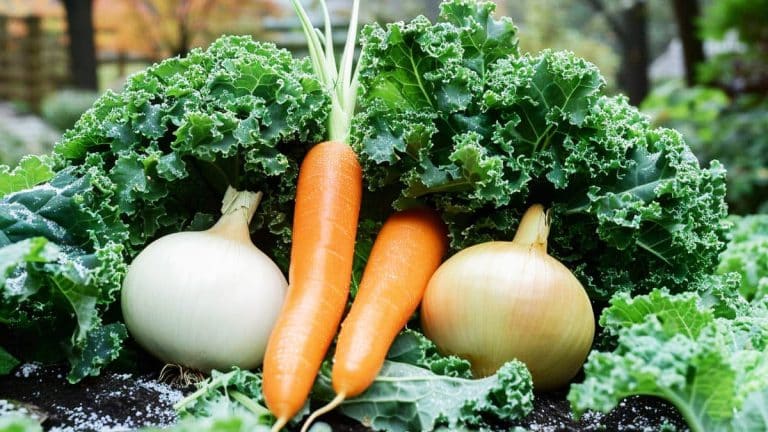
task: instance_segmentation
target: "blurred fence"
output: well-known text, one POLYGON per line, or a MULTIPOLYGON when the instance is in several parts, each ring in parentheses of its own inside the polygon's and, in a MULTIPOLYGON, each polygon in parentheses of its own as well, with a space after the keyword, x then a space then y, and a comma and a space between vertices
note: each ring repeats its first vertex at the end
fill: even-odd
POLYGON ((36 16, 17 17, 0 15, 0 100, 8 100, 21 101, 34 110, 39 110, 42 99, 48 92, 64 86, 69 80, 66 36, 60 31, 52 31, 45 21, 49 19, 36 16))
MULTIPOLYGON (((0 14, 0 101, 11 101, 20 102, 35 112, 40 112, 42 101, 49 94, 66 87, 70 84, 68 40, 64 18, 55 16, 14 16, 0 14)), ((159 60, 145 56, 102 48, 97 54, 97 62, 100 68, 100 80, 103 87, 109 87, 135 69, 136 64, 147 65, 159 60)), ((304 34, 296 19, 267 17, 264 21, 264 28, 258 38, 275 42, 278 46, 289 49, 297 56, 308 55, 304 34)), ((346 36, 347 22, 334 22, 333 40, 337 55, 341 54, 346 36)), ((115 29, 104 27, 98 29, 102 36, 115 33, 115 29)))

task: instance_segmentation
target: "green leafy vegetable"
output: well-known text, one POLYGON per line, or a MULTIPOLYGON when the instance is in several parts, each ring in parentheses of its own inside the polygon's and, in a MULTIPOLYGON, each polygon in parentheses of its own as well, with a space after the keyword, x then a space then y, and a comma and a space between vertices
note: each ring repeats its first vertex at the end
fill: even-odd
POLYGON ((212 417, 190 418, 183 420, 176 424, 170 427, 158 428, 143 428, 139 431, 148 432, 269 432, 271 428, 256 417, 244 414, 221 414, 212 417))
POLYGON ((310 145, 322 137, 328 109, 328 94, 313 76, 309 60, 294 60, 288 51, 276 49, 272 44, 256 42, 249 37, 222 37, 205 50, 193 50, 187 57, 169 59, 133 76, 121 93, 106 92, 64 137, 54 150, 58 168, 75 165, 79 174, 94 172, 101 176, 101 187, 128 227, 131 252, 141 248, 150 240, 162 234, 185 229, 195 217, 218 215, 220 199, 229 184, 239 189, 265 192, 252 228, 273 242, 270 250, 285 267, 287 263, 286 245, 290 239, 290 219, 299 159, 310 145))
POLYGON ((623 98, 602 95, 604 80, 594 66, 570 53, 549 51, 522 55, 518 52, 516 29, 508 18, 492 19, 493 3, 455 0, 443 3, 440 18, 434 25, 422 17, 407 23, 368 26, 362 33, 360 112, 353 122, 353 141, 363 163, 368 187, 376 192, 397 191, 400 196, 394 207, 403 208, 420 201, 440 210, 450 229, 454 250, 491 239, 510 239, 523 209, 535 201, 554 207, 554 226, 562 228, 552 233, 551 253, 571 268, 594 297, 607 298, 615 291, 647 292, 660 285, 683 291, 700 273, 713 267, 725 240, 724 170, 717 162, 703 169, 678 134, 670 130, 650 128, 649 121, 623 98))
POLYGON ((625 397, 632 395, 652 395, 666 399, 677 407, 693 431, 721 431, 742 430, 735 427, 743 421, 751 421, 760 411, 755 411, 754 403, 768 387, 768 350, 768 303, 757 303, 750 306, 744 314, 731 319, 716 316, 711 309, 701 305, 699 295, 692 293, 673 295, 660 291, 654 291, 648 295, 631 298, 626 295, 617 295, 602 315, 601 322, 609 331, 618 335, 618 348, 613 352, 592 352, 585 366, 586 378, 583 383, 573 385, 568 397, 577 415, 588 409, 606 412, 614 407, 625 397))
MULTIPOLYGON (((266 407, 262 391, 262 376, 260 371, 256 373, 235 368, 228 372, 211 371, 211 377, 197 385, 197 390, 178 402, 174 407, 183 417, 196 417, 194 418, 237 416, 251 417, 257 419, 259 424, 272 425, 275 419, 266 407)), ((302 410, 292 419, 291 424, 298 424, 309 412, 309 401, 302 410)))
POLYGON ((30 188, 49 180, 53 177, 53 172, 50 159, 45 157, 31 156, 25 156, 12 171, 6 166, 0 165, 0 197, 12 192, 30 188))
POLYGON ((97 200, 91 176, 78 177, 68 168, 56 174, 48 183, 7 194, 0 202, 0 322, 9 328, 29 332, 29 338, 44 349, 56 351, 46 354, 46 359, 68 357, 73 367, 68 378, 73 382, 89 375, 97 375, 100 367, 117 356, 121 342, 127 335, 122 324, 114 323, 102 328, 101 315, 115 299, 120 287, 120 273, 124 268, 122 242, 125 238, 125 227, 116 222, 113 209, 97 200))
POLYGON ((121 323, 106 323, 106 316, 120 289, 128 261, 151 240, 174 231, 209 228, 219 213, 220 199, 228 185, 265 192, 260 211, 251 226, 254 235, 270 256, 287 269, 291 214, 299 159, 310 145, 323 136, 328 107, 328 94, 313 76, 309 60, 295 60, 289 52, 247 37, 221 37, 206 50, 194 49, 187 57, 169 59, 132 76, 121 93, 106 92, 60 140, 51 157, 25 159, 17 169, 0 168, 0 277, 0 330, 30 334, 30 351, 21 358, 38 358, 42 349, 47 360, 67 357, 72 366, 68 379, 73 382, 98 373, 99 368, 116 357, 126 333, 121 323))
POLYGON ((732 238, 725 251, 721 254, 720 263, 717 269, 718 273, 736 272, 741 275, 741 283, 738 291, 747 299, 759 299, 768 295, 768 215, 753 215, 742 217, 734 217, 730 220, 736 222, 731 233, 732 238))
POLYGON ((30 418, 19 415, 14 414, 10 415, 0 415, 0 432, 41 432, 44 430, 38 422, 30 418))
POLYGON ((259 374, 235 368, 231 371, 225 373, 213 370, 210 378, 199 384, 197 390, 180 401, 175 405, 175 409, 185 416, 200 417, 212 417, 223 413, 255 416, 264 424, 270 424, 274 423, 274 418, 264 404, 262 392, 262 378, 259 374))
MULTIPOLYGON (((745 95, 730 97, 719 87, 687 87, 682 83, 672 82, 654 89, 642 105, 642 109, 651 115, 654 124, 675 129, 681 132, 702 164, 717 158, 728 170, 726 197, 731 214, 765 213, 768 209, 768 137, 768 125, 764 120, 768 114, 768 98, 764 97, 764 84, 756 86, 760 89, 756 95, 745 95)), ((768 67, 765 54, 751 54, 755 57, 752 61, 741 52, 722 55, 722 63, 715 56, 708 67, 713 69, 712 81, 719 81, 724 87, 739 82, 739 87, 730 89, 737 93, 746 90, 742 85, 752 78, 732 75, 743 75, 747 71, 768 67), (759 68, 751 66, 749 61, 763 63, 759 68)), ((768 74, 763 74, 764 81, 768 74)))
POLYGON ((733 422, 733 429, 736 431, 752 431, 756 432, 768 430, 768 388, 751 393, 744 402, 741 409, 735 414, 733 422))
MULTIPOLYGON (((452 428, 464 426, 475 427, 486 427, 490 424, 522 419, 533 410, 533 397, 531 376, 524 364, 518 361, 507 362, 496 374, 486 378, 474 380, 435 374, 424 368, 387 360, 373 383, 366 392, 357 397, 346 400, 338 408, 340 412, 365 424, 376 430, 383 430, 396 432, 418 430, 429 431, 441 426, 452 428)), ((330 369, 326 366, 319 375, 312 395, 321 400, 331 400, 334 394, 330 382, 330 369)))
MULTIPOLYGON (((418 332, 406 330, 395 340, 384 368, 372 386, 365 394, 344 403, 340 409, 341 413, 366 423, 369 418, 375 418, 371 427, 393 431, 418 430, 430 430, 440 425, 481 427, 490 423, 521 419, 531 411, 533 398, 530 374, 521 362, 509 362, 496 375, 480 380, 471 380, 468 362, 457 358, 440 356, 431 342, 418 332)), ((262 424, 273 424, 274 418, 265 407, 261 388, 262 374, 236 369, 225 373, 213 371, 211 377, 198 385, 198 389, 177 404, 175 408, 185 417, 249 416, 259 418, 262 424)), ((330 386, 330 365, 326 362, 312 392, 312 400, 330 400, 334 395, 330 386)), ((293 420, 297 424, 309 413, 309 402, 293 420)))
POLYGON ((420 367, 427 369, 438 375, 470 379, 472 378, 471 365, 468 361, 455 356, 443 356, 439 354, 436 345, 421 333, 413 330, 405 329, 398 336, 393 343, 388 352, 387 359, 394 362, 398 362, 420 367))
POLYGON ((20 362, 13 356, 1 347, 0 348, 0 375, 4 375, 10 373, 20 362))
POLYGON ((700 297, 694 293, 686 293, 673 296, 664 291, 655 290, 645 296, 639 296, 632 299, 627 293, 620 293, 611 298, 611 306, 603 311, 599 322, 602 328, 610 334, 617 335, 622 330, 644 322, 650 314, 654 315, 668 334, 674 334, 681 333, 691 338, 695 339, 707 325, 711 324, 714 319, 712 310, 700 308, 700 297))

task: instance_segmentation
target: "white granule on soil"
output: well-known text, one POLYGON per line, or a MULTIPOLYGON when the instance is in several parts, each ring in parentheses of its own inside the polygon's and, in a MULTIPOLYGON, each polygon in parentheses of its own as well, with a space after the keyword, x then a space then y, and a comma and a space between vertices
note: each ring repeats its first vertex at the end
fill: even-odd
POLYGON ((0 416, 12 414, 17 414, 24 415, 28 414, 27 410, 23 407, 19 407, 9 401, 4 399, 0 399, 0 416))
POLYGON ((0 417, 8 415, 19 415, 19 416, 31 418, 35 420, 40 420, 40 414, 34 411, 29 409, 22 405, 18 405, 15 403, 5 399, 0 399, 0 417))
POLYGON ((562 421, 557 424, 552 424, 542 425, 535 423, 528 425, 528 430, 534 432, 555 432, 559 431, 566 430, 566 426, 562 421))
POLYGON ((137 384, 144 388, 158 393, 160 400, 161 401, 171 406, 180 401, 184 396, 182 392, 167 385, 156 381, 144 380, 138 380, 137 384))
MULTIPOLYGON (((86 413, 81 406, 69 411, 68 419, 74 426, 54 427, 49 430, 52 432, 73 432, 86 430, 101 431, 124 431, 135 430, 145 425, 137 424, 129 418, 123 421, 118 421, 107 415, 102 415, 94 412, 86 413)), ((54 406, 58 410, 66 411, 67 409, 61 406, 54 406)))
POLYGON ((129 431, 149 426, 162 427, 174 424, 178 419, 177 415, 172 406, 183 398, 183 393, 165 384, 149 379, 137 377, 130 374, 116 374, 111 377, 118 388, 113 390, 94 394, 91 402, 82 402, 74 408, 60 405, 54 406, 54 410, 67 426, 61 426, 50 429, 51 432, 71 432, 88 430, 109 432, 118 431, 129 431), (124 418, 116 419, 96 407, 103 405, 107 405, 113 400, 118 401, 145 400, 147 392, 152 395, 153 402, 145 403, 134 407, 130 415, 124 418))
POLYGON ((16 377, 20 377, 27 378, 37 375, 42 366, 38 363, 25 363, 19 367, 15 374, 16 377))

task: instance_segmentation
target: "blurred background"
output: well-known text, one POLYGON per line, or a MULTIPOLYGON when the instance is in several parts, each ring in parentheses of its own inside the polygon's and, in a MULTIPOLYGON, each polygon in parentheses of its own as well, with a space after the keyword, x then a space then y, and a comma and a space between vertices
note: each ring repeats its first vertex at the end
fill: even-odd
MULTIPOLYGON (((729 170, 729 202, 732 213, 768 212, 768 0, 497 0, 498 13, 511 16, 520 28, 521 47, 528 52, 549 48, 571 50, 597 64, 607 79, 609 92, 623 92, 658 125, 673 127, 682 132, 700 160, 719 159, 729 170)), ((305 42, 288 0, 0 0, 0 163, 14 166, 24 154, 46 152, 106 88, 119 89, 127 75, 169 56, 183 55, 194 47, 205 46, 222 34, 249 34, 301 53, 305 42)), ((439 11, 439 0, 362 0, 362 22, 402 20, 422 14, 434 19, 439 11)), ((340 45, 343 41, 351 0, 328 0, 340 45)), ((320 14, 318 1, 303 0, 318 19, 320 14)))

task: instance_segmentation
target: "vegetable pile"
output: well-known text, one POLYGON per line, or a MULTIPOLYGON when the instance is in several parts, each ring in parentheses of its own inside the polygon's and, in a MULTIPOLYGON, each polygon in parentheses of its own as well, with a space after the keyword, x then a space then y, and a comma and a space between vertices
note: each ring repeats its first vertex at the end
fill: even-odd
POLYGON ((724 168, 716 161, 703 168, 675 130, 656 128, 621 96, 604 95, 604 79, 593 65, 567 52, 521 53, 512 20, 493 17, 494 3, 472 0, 448 0, 435 24, 421 16, 409 22, 363 27, 358 67, 353 65, 357 2, 345 51, 337 69, 329 31, 316 33, 298 2, 294 2, 310 45, 310 58, 295 59, 287 51, 243 37, 222 37, 208 48, 162 62, 132 77, 120 93, 106 92, 63 137, 50 156, 25 158, 16 169, 0 168, 0 373, 9 373, 19 361, 70 361, 69 381, 77 382, 117 359, 129 334, 161 359, 215 371, 176 408, 186 416, 202 418, 228 413, 236 424, 297 428, 332 408, 379 431, 432 430, 441 426, 510 429, 533 411, 533 391, 571 386, 568 398, 576 414, 610 410, 625 397, 637 394, 661 397, 675 405, 694 431, 766 430, 768 391, 767 223, 759 219, 727 220, 724 168), (250 301, 270 338, 244 323, 239 336, 252 339, 255 363, 233 358, 208 362, 205 345, 233 340, 227 316, 247 317, 250 301), (256 245, 268 256, 245 272, 239 261, 247 254, 194 241, 151 255, 165 241, 224 232, 241 247, 256 245), (289 283, 284 302, 262 304, 237 290, 241 281, 282 290, 281 271, 289 283), (190 266, 201 276, 190 300, 183 295, 184 284, 164 284, 161 279, 190 266), (240 219, 227 229, 213 223, 234 214, 240 219), (480 347, 454 343, 479 337, 480 347), (131 262, 141 272, 125 279, 131 262), (461 260, 474 249, 485 255, 461 260), (582 377, 576 374, 590 348, 582 377), (221 301, 210 301, 220 287, 221 301))

